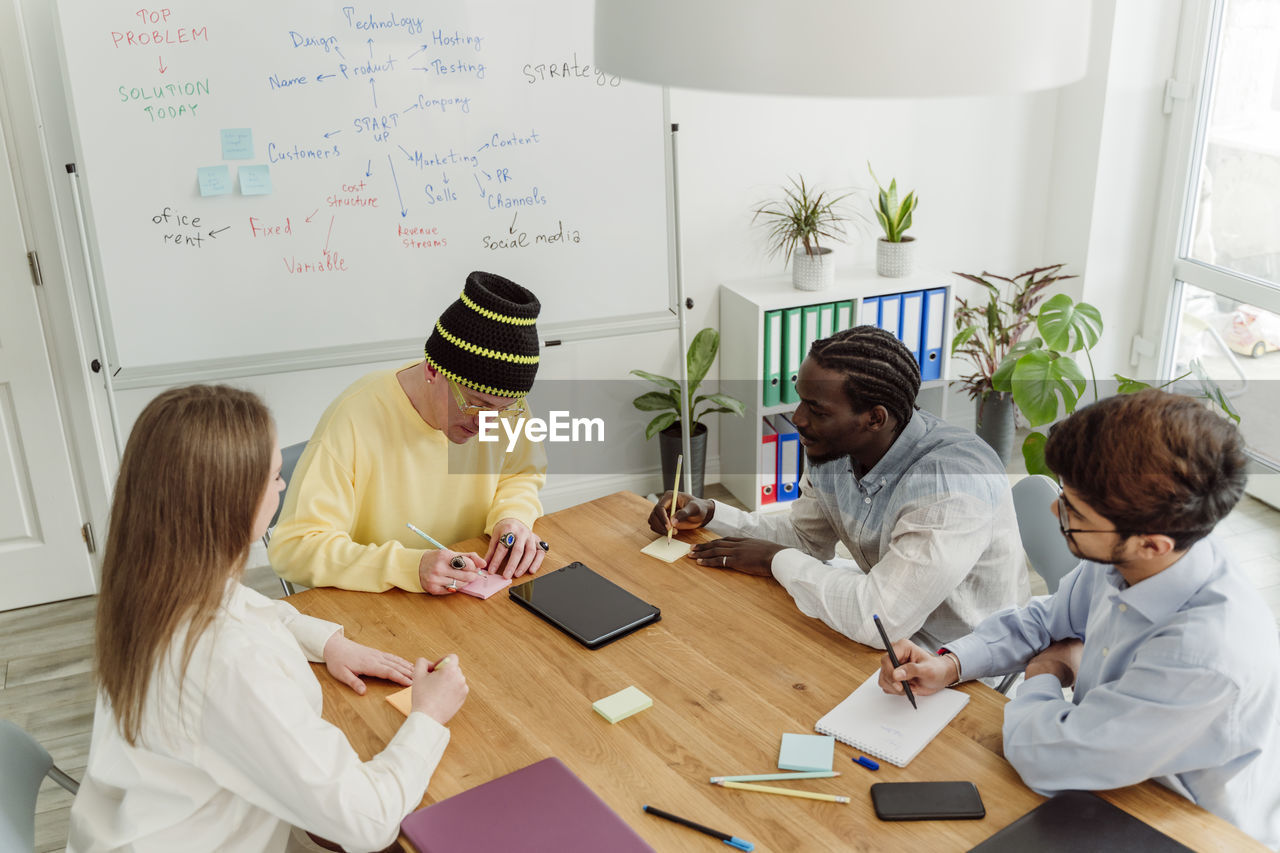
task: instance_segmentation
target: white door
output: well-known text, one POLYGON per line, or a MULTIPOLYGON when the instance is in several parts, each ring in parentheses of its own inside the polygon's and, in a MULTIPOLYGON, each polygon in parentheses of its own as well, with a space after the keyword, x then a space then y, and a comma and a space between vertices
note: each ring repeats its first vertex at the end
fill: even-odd
POLYGON ((89 554, 81 533, 81 520, 68 449, 60 419, 49 358, 29 267, 7 149, 0 135, 0 611, 95 593, 95 585, 89 554))

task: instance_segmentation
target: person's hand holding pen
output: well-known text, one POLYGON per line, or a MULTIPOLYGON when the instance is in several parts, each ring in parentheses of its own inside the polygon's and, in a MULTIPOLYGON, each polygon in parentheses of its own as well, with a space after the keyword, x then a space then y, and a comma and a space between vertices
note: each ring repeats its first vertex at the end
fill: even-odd
POLYGON ((916 695, 922 696, 934 693, 955 682, 958 677, 955 663, 951 657, 934 655, 904 638, 892 644, 892 649, 898 660, 898 667, 894 665, 887 653, 882 657, 878 682, 884 692, 902 697, 905 693, 904 682, 908 684, 916 695))
POLYGON ((447 550, 432 550, 424 552, 419 565, 419 579, 424 591, 433 595, 445 595, 453 592, 478 578, 480 569, 486 568, 486 561, 475 552, 461 553, 447 550))
POLYGON ((676 531, 696 529, 703 526, 710 521, 714 513, 714 501, 707 499, 700 499, 683 492, 675 497, 675 513, 670 516, 668 509, 672 500, 672 491, 666 491, 661 497, 648 519, 651 530, 656 533, 665 536, 673 526, 676 531))

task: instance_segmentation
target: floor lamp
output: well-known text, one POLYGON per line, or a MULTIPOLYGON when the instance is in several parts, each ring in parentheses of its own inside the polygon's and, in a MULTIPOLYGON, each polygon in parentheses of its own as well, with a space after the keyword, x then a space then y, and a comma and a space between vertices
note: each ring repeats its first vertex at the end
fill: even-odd
MULTIPOLYGON (((601 70, 627 79, 664 86, 743 93, 874 98, 913 98, 1011 94, 1059 87, 1082 79, 1087 69, 1092 0, 808 0, 801 8, 770 0, 595 0, 594 61, 601 70)), ((679 211, 677 124, 671 126, 671 142, 680 361, 682 446, 686 462, 691 462, 684 282, 679 211)), ((690 466, 686 465, 686 491, 692 492, 690 466)))

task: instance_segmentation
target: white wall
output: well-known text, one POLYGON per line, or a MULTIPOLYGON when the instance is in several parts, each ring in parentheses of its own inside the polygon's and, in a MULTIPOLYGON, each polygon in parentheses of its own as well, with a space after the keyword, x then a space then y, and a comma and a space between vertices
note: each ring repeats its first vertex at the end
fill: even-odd
MULTIPOLYGON (((1120 368, 1137 321, 1142 265, 1148 253, 1154 170, 1163 151, 1160 124, 1147 100, 1171 45, 1174 23, 1157 23, 1159 0, 1096 0, 1095 41, 1088 80, 1060 92, 990 98, 908 101, 795 99, 674 91, 671 95, 671 118, 679 124, 680 194, 687 293, 696 305, 687 315, 690 332, 718 322, 717 286, 725 280, 781 271, 779 261, 767 261, 749 212, 793 174, 830 187, 871 186, 865 163, 870 160, 881 178, 917 190, 922 200, 914 229, 922 266, 948 271, 1014 273, 1038 264, 1064 261, 1086 277, 1080 292, 1103 308, 1109 325, 1104 372, 1120 368)), ((678 366, 674 332, 568 345, 547 352, 540 379, 622 379, 633 366, 673 376, 678 366)), ((236 380, 263 393, 275 412, 284 442, 303 439, 328 401, 353 378, 380 365, 363 365, 236 380)), ((619 400, 615 412, 592 412, 637 433, 637 439, 616 462, 617 484, 595 481, 588 488, 656 488, 657 448, 638 437, 646 418, 619 400)), ((48 164, 59 164, 74 157, 57 85, 43 78, 32 84, 49 119, 48 164)), ((32 52, 47 66, 53 45, 46 0, 7 0, 25 11, 32 52)), ((122 392, 119 405, 124 430, 157 388, 122 392)), ((870 230, 843 253, 841 264, 868 261, 875 255, 870 230)), ((65 195, 56 198, 63 221, 70 219, 65 195)), ((0 35, 0 47, 7 48, 14 35, 0 35)), ((601 270, 601 286, 609 286, 609 270, 601 270)), ((27 160, 23 169, 50 168, 27 160)), ((717 452, 713 429, 711 470, 717 452)), ((519 280, 519 270, 500 270, 519 280)), ((424 337, 432 318, 423 318, 424 337)))

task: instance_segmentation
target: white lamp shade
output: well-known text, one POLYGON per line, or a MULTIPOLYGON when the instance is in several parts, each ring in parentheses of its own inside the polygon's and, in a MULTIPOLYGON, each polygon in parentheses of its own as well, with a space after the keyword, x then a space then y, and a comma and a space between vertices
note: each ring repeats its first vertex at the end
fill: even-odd
POLYGON ((746 93, 868 97, 934 97, 1025 92, 1061 86, 1083 78, 1087 67, 1091 0, 737 0, 595 0, 595 64, 606 72, 638 81, 676 87, 746 93))

